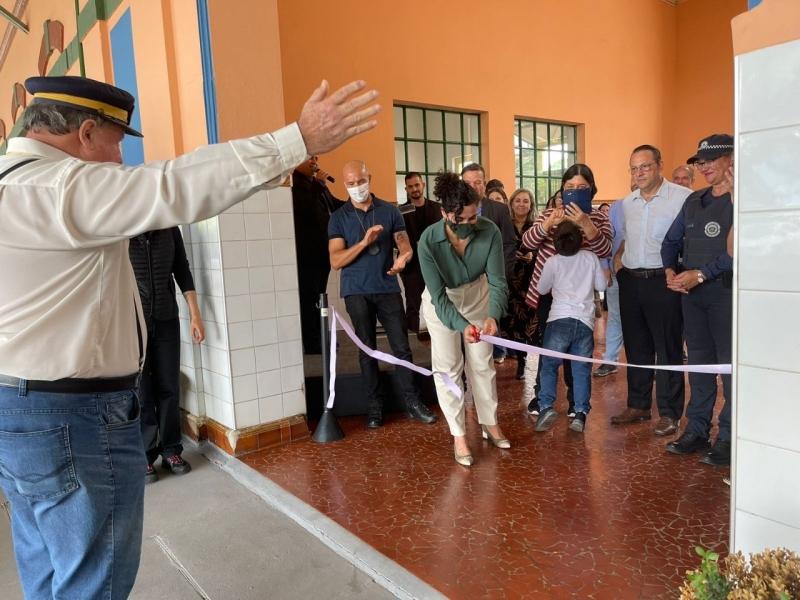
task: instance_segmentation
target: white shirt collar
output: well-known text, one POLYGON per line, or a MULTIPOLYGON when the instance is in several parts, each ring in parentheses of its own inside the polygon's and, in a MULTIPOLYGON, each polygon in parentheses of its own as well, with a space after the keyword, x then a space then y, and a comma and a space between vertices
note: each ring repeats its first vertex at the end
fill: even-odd
POLYGON ((8 141, 6 156, 7 155, 11 156, 26 155, 38 156, 58 160, 75 157, 59 149, 44 142, 25 137, 14 137, 8 141))
MULTIPOLYGON (((652 197, 650 201, 662 196, 662 192, 666 192, 665 187, 668 183, 667 179, 662 177, 662 182, 657 191, 652 197)), ((638 200, 644 202, 644 199, 641 194, 641 190, 638 188, 632 192, 632 200, 638 200)))

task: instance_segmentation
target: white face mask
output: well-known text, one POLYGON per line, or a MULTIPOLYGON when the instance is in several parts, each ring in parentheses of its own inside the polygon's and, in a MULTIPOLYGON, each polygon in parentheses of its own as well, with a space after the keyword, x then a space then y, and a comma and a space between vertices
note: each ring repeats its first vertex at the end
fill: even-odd
POLYGON ((348 187, 346 188, 350 197, 354 202, 361 203, 365 202, 369 197, 369 184, 368 182, 361 185, 354 187, 348 187))

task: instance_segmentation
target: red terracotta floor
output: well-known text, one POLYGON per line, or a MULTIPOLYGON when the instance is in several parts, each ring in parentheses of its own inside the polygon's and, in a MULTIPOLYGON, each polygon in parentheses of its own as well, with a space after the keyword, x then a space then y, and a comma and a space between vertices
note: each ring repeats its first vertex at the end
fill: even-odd
MULTIPOLYGON (((384 428, 367 432, 362 418, 340 419, 347 438, 325 446, 310 441, 248 455, 243 460, 451 598, 499 598, 675 599, 686 570, 697 565, 696 544, 726 553, 729 527, 729 487, 721 480, 726 471, 699 464, 698 456, 678 457, 664 452, 665 440, 652 435, 653 422, 618 428, 610 427, 608 417, 625 406, 625 371, 593 382, 593 409, 584 435, 569 431, 563 415, 549 433, 534 433, 532 418, 524 411, 522 383, 514 380, 515 360, 508 360, 497 369, 500 394, 499 421, 514 447, 501 451, 482 441, 472 406, 468 414, 468 434, 476 463, 469 469, 454 463, 451 439, 443 419, 431 427, 398 416, 388 418, 384 428)), ((556 408, 563 414, 566 404, 562 388, 556 408)))

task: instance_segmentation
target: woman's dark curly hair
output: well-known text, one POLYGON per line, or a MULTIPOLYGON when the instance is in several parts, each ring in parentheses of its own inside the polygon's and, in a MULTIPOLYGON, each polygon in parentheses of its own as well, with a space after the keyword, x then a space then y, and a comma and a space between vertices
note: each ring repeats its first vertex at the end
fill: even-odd
POLYGON ((446 213, 453 213, 457 216, 461 213, 464 207, 480 202, 480 198, 476 192, 456 174, 451 172, 441 172, 435 177, 434 190, 434 195, 437 197, 446 213))

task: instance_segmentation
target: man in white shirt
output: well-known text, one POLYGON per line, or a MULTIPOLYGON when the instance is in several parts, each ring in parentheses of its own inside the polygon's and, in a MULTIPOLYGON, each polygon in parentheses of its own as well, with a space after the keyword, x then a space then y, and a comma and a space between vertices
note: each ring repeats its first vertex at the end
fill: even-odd
MULTIPOLYGON (((614 258, 614 268, 619 286, 620 308, 624 346, 628 362, 636 364, 681 364, 683 355, 682 318, 680 294, 668 289, 661 254, 662 240, 692 190, 667 181, 662 175, 663 164, 660 151, 652 145, 642 145, 633 150, 630 160, 630 170, 637 188, 623 200, 623 241, 614 258)), ((684 408, 684 378, 682 373, 641 369, 627 368, 627 409, 611 418, 611 424, 626 424, 650 419, 654 378, 657 404, 660 418, 654 429, 656 435, 669 435, 675 433, 684 408)))
MULTIPOLYGON (((545 330, 543 345, 545 349, 591 358, 594 347, 593 333, 595 314, 594 292, 606 289, 607 279, 597 256, 593 252, 581 249, 583 238, 581 231, 574 223, 565 220, 555 229, 554 244, 558 253, 545 262, 537 288, 540 294, 552 293, 553 300, 545 330)), ((543 356, 540 369, 541 373, 539 399, 540 413, 537 419, 536 431, 541 432, 551 428, 558 415, 552 407, 555 401, 558 369, 563 359, 543 356)), ((583 432, 590 407, 591 385, 591 363, 572 360, 572 369, 575 415, 569 427, 572 431, 583 432)))
POLYGON ((330 95, 325 81, 306 102, 298 121, 273 133, 201 148, 177 159, 122 168, 120 144, 125 134, 142 135, 129 127, 134 100, 129 93, 104 83, 77 77, 34 77, 25 82, 32 99, 22 118, 23 136, 9 140, 7 155, 0 157, 0 270, 5 278, 0 290, 0 486, 11 504, 15 557, 26 598, 127 598, 137 572, 141 546, 145 455, 142 448, 136 387, 147 339, 136 283, 128 255, 128 239, 139 234, 212 217, 259 190, 276 185, 309 155, 324 154, 353 136, 375 127, 374 91, 355 96, 366 84, 356 81, 330 95))

